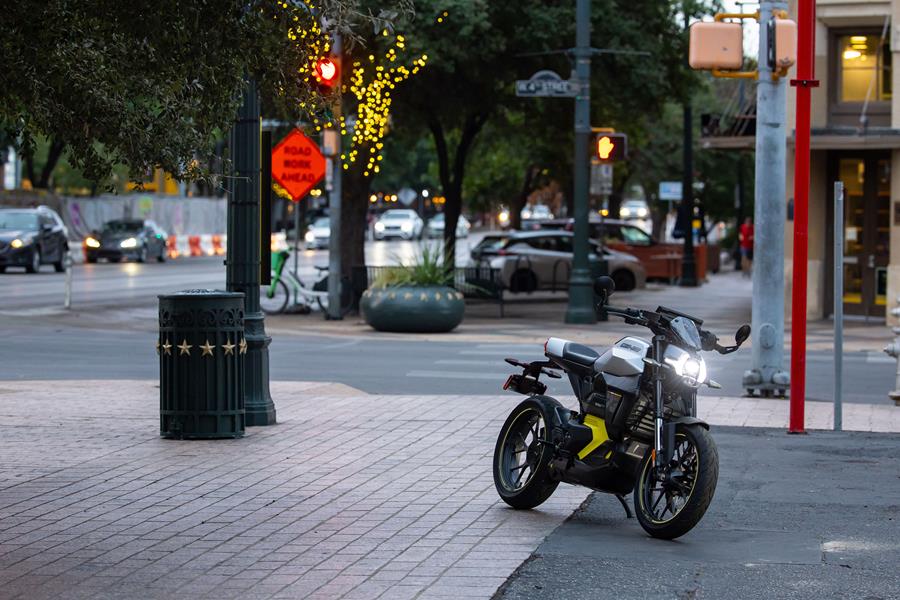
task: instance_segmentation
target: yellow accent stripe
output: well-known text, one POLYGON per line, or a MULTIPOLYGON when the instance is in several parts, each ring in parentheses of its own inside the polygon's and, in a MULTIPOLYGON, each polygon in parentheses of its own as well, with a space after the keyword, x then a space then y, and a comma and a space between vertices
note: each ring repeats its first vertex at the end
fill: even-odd
POLYGON ((592 441, 580 451, 577 455, 579 459, 583 459, 599 446, 609 439, 604 420, 593 415, 587 414, 584 419, 584 424, 592 430, 592 441))

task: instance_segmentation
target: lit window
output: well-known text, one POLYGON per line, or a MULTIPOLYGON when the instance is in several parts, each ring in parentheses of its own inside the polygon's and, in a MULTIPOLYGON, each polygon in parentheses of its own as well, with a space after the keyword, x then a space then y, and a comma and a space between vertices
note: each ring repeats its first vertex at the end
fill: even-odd
POLYGON ((891 97, 891 53, 888 38, 882 42, 880 34, 870 34, 866 35, 846 35, 838 38, 838 47, 840 51, 840 102, 868 102, 888 101, 891 97))

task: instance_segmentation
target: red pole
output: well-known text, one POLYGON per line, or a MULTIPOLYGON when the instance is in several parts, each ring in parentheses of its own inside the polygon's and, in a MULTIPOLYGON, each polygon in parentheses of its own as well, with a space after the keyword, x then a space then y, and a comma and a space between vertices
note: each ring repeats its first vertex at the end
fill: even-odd
POLYGON ((804 433, 804 414, 806 359, 806 323, 807 289, 809 174, 810 151, 810 100, 811 88, 818 86, 818 81, 814 80, 814 38, 815 0, 798 0, 798 46, 797 79, 790 82, 796 89, 796 108, 794 194, 793 275, 792 300, 791 362, 790 408, 789 433, 804 433))

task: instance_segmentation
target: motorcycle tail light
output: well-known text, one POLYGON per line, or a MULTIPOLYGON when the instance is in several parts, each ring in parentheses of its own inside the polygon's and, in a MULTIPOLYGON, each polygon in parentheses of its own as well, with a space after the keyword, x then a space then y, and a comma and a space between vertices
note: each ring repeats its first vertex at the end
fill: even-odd
POLYGON ((546 355, 549 342, 549 337, 545 342, 543 346, 544 354, 546 355))
POLYGON ((502 387, 503 390, 508 390, 513 381, 513 375, 510 375, 505 382, 502 387))

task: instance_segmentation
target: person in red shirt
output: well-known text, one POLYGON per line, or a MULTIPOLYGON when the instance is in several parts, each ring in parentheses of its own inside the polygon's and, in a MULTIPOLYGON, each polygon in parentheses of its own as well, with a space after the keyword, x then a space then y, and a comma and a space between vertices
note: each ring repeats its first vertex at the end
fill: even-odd
POLYGON ((742 260, 741 269, 747 277, 752 271, 753 252, 754 244, 754 227, 751 217, 746 217, 739 230, 739 243, 742 260))

